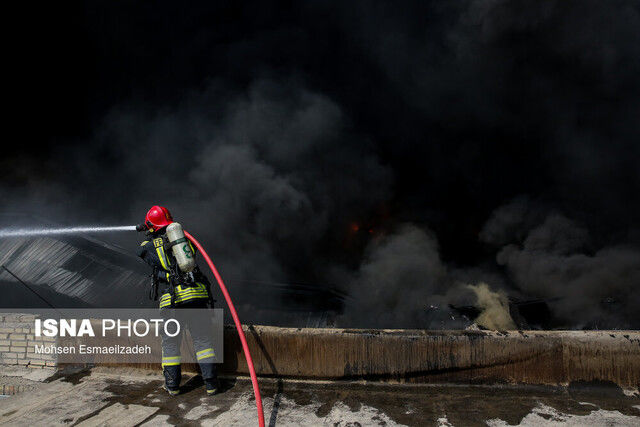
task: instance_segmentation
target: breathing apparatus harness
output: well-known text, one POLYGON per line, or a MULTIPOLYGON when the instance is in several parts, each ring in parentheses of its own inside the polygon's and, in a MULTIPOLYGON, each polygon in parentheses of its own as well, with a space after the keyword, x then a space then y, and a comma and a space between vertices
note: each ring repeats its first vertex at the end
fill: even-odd
MULTIPOLYGON (((145 224, 139 225, 137 228, 138 232, 146 229, 146 233, 155 243, 159 238, 163 239, 161 245, 168 262, 167 267, 169 271, 167 275, 168 287, 168 291, 170 295, 170 308, 175 307, 176 287, 181 286, 193 287, 197 281, 201 283, 205 286, 208 298, 207 300, 210 307, 213 307, 215 301, 212 296, 210 282, 202 273, 195 263, 195 255, 188 240, 185 236, 182 228, 180 224, 176 222, 172 222, 166 229, 166 233, 160 236, 145 224)), ((149 298, 154 301, 158 300, 159 277, 160 269, 158 266, 154 266, 151 275, 151 285, 149 293, 149 298)))

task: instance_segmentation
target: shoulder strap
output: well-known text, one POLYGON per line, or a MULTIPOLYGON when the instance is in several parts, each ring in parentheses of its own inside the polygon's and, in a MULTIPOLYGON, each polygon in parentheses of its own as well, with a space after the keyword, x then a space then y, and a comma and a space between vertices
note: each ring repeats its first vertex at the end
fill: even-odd
POLYGON ((164 240, 161 236, 153 240, 154 245, 157 254, 160 260, 162 267, 166 270, 170 270, 171 264, 170 260, 165 250, 164 240))

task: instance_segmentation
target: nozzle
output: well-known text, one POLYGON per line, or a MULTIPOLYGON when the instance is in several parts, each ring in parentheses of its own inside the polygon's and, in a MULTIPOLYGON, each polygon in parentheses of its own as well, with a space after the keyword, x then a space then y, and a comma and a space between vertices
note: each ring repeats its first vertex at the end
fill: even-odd
POLYGON ((145 223, 143 223, 136 226, 136 231, 139 232, 145 231, 149 229, 145 223))

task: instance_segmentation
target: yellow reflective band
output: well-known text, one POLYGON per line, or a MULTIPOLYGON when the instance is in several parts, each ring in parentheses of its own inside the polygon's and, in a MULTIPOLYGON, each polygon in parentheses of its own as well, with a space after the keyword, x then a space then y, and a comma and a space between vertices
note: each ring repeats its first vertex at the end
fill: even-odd
POLYGON ((189 295, 184 297, 178 298, 176 298, 175 302, 183 302, 188 301, 194 299, 203 299, 208 297, 205 295, 189 295))
POLYGON ((206 354, 198 356, 197 355, 197 359, 198 361, 209 358, 213 358, 215 357, 215 353, 213 352, 211 352, 206 354))
MULTIPOLYGON (((194 299, 204 299, 209 297, 206 293, 202 293, 194 292, 186 295, 176 296, 174 302, 178 303, 179 302, 183 302, 188 301, 194 299)), ((167 307, 171 305, 171 301, 170 294, 163 294, 160 300, 160 308, 167 307)))
POLYGON ((207 290, 206 289, 196 288, 192 288, 185 290, 181 291, 177 291, 175 294, 178 296, 185 295, 190 293, 194 293, 207 294, 207 290))
POLYGON ((170 265, 170 261, 169 260, 166 256, 166 254, 163 248, 163 240, 162 238, 158 238, 153 240, 154 244, 158 256, 162 265, 163 269, 168 270, 168 266, 170 265))
POLYGON ((181 356, 173 356, 169 357, 163 357, 162 360, 164 363, 165 361, 180 360, 181 358, 181 356))
POLYGON ((171 356, 169 357, 162 357, 162 367, 167 366, 176 366, 181 364, 181 356, 171 356))
POLYGON ((212 348, 209 348, 196 352, 196 355, 200 355, 205 353, 208 352, 212 352, 215 350, 212 348))
POLYGON ((199 282, 194 283, 196 286, 179 285, 175 287, 177 292, 181 292, 198 289, 201 290, 206 291, 206 288, 204 284, 199 282))
POLYGON ((176 292, 176 295, 181 295, 194 292, 202 293, 206 293, 206 289, 194 288, 190 288, 188 289, 176 292))
POLYGON ((175 299, 176 302, 180 302, 192 299, 206 298, 207 296, 208 295, 198 294, 189 294, 191 295, 182 296, 178 298, 175 299))
POLYGON ((143 246, 147 244, 148 242, 149 241, 144 241, 139 245, 142 246, 143 246))
MULTIPOLYGON (((209 297, 207 290, 205 285, 199 282, 197 282, 195 287, 183 287, 183 285, 176 286, 175 300, 173 301, 176 303, 181 302, 185 302, 194 299, 204 299, 209 297)), ((167 307, 171 305, 171 296, 169 292, 161 294, 159 307, 162 308, 167 307)))
POLYGON ((165 262, 163 250, 160 248, 156 248, 157 254, 160 260, 163 269, 167 270, 167 263, 165 262))
MULTIPOLYGON (((207 291, 206 289, 194 288, 188 288, 187 290, 179 291, 175 293, 176 297, 181 296, 182 296, 194 293, 205 295, 207 295, 207 291)), ((166 292, 162 294, 161 298, 170 298, 170 292, 166 292)))
POLYGON ((206 292, 195 290, 193 291, 178 293, 176 293, 176 297, 180 297, 179 298, 186 296, 193 295, 205 295, 206 297, 206 292))

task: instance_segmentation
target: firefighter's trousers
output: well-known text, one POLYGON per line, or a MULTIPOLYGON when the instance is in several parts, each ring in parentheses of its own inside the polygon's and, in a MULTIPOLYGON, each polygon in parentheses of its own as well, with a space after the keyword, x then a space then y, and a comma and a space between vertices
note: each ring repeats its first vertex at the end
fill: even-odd
MULTIPOLYGON (((202 376, 205 381, 217 378, 217 371, 214 362, 215 352, 212 341, 212 329, 210 317, 199 315, 194 317, 193 310, 178 309, 164 309, 160 309, 163 319, 174 318, 180 322, 181 327, 179 333, 174 336, 169 336, 162 331, 162 366, 167 387, 176 388, 180 385, 181 377, 181 357, 180 348, 184 331, 188 329, 192 337, 195 354, 202 376)), ((170 328, 169 334, 174 334, 175 330, 170 328)))

